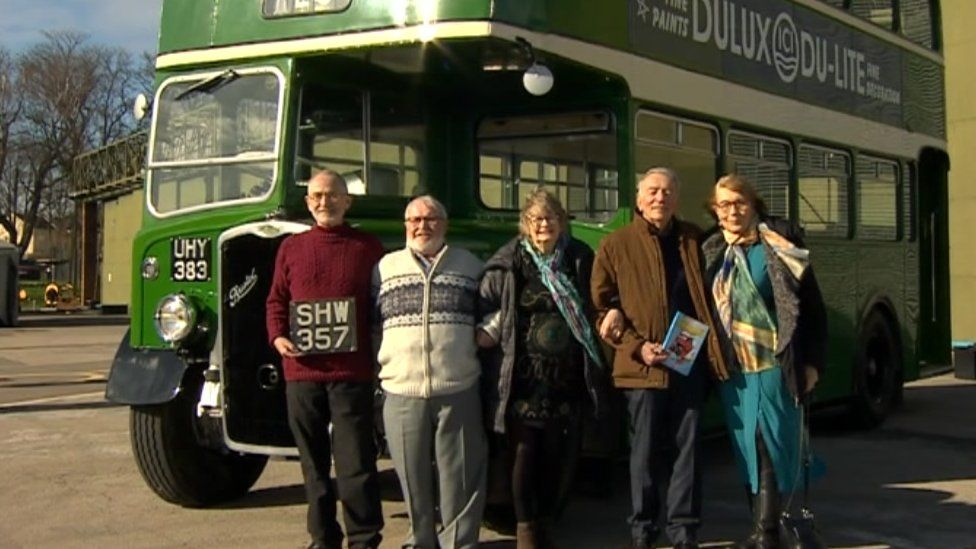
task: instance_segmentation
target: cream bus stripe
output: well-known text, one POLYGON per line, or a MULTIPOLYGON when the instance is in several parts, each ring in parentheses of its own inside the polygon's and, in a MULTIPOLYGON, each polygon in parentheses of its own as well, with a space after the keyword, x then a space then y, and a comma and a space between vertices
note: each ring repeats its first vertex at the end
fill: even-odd
POLYGON ((434 39, 446 39, 468 37, 490 36, 490 24, 482 21, 469 21, 467 22, 449 22, 352 33, 272 42, 221 47, 163 54, 157 57, 156 68, 161 69, 234 60, 343 49, 357 47, 421 41, 421 35, 429 30, 434 39))
MULTIPOLYGON (((548 52, 622 76, 627 82, 634 97, 669 107, 774 130, 782 134, 794 134, 831 143, 842 143, 874 151, 914 158, 923 146, 946 147, 946 141, 815 106, 675 67, 633 54, 552 34, 543 34, 506 24, 481 22, 448 23, 432 24, 435 38, 496 37, 511 40, 520 37, 527 39, 536 50, 548 52)), ((189 64, 293 53, 315 49, 323 51, 406 41, 419 41, 420 26, 266 44, 259 44, 168 54, 159 57, 156 67, 163 68, 189 64)))

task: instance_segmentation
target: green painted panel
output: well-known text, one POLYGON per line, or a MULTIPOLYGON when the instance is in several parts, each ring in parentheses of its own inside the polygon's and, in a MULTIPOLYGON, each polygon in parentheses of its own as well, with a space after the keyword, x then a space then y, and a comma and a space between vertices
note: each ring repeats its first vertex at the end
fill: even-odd
MULTIPOLYGON (((391 2, 387 0, 353 0, 347 10, 336 13, 326 13, 267 18, 262 15, 261 1, 238 2, 193 0, 167 0, 163 14, 160 53, 196 48, 308 37, 418 24, 424 21, 423 2, 391 2)), ((435 21, 489 19, 493 2, 489 0, 466 0, 462 2, 434 2, 435 10, 426 15, 435 21)))
MULTIPOLYGON (((159 53, 163 53, 205 47, 209 46, 212 33, 214 5, 216 1, 198 0, 165 0, 163 3, 161 29, 159 39, 159 53)), ((255 2, 248 3, 256 6, 255 2)))

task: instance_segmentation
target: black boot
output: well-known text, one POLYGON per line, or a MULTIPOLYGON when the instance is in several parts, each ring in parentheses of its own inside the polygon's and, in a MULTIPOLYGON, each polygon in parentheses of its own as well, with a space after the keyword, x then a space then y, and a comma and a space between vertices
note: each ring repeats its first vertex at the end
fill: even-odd
POLYGON ((750 505, 754 520, 754 530, 749 537, 736 545, 736 549, 776 549, 780 546, 779 539, 778 524, 781 511, 780 495, 776 481, 775 472, 771 459, 758 431, 757 433, 757 451, 759 459, 759 493, 754 497, 749 493, 750 505))

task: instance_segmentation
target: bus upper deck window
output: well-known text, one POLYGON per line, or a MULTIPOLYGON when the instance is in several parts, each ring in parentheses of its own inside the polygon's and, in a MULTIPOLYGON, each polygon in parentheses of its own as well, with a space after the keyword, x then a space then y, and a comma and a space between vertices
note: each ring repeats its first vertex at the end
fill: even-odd
POLYGON ((263 5, 263 12, 266 17, 276 17, 293 15, 337 12, 345 10, 350 4, 352 0, 264 0, 263 5))

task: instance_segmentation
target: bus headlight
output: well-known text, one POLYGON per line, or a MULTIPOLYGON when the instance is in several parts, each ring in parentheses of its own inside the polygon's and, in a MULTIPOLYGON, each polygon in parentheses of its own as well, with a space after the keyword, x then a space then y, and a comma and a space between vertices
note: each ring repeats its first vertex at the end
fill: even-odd
POLYGON ((196 325, 197 311, 187 297, 182 294, 172 294, 163 298, 158 305, 154 316, 156 331, 163 340, 171 344, 180 343, 192 334, 196 325))

